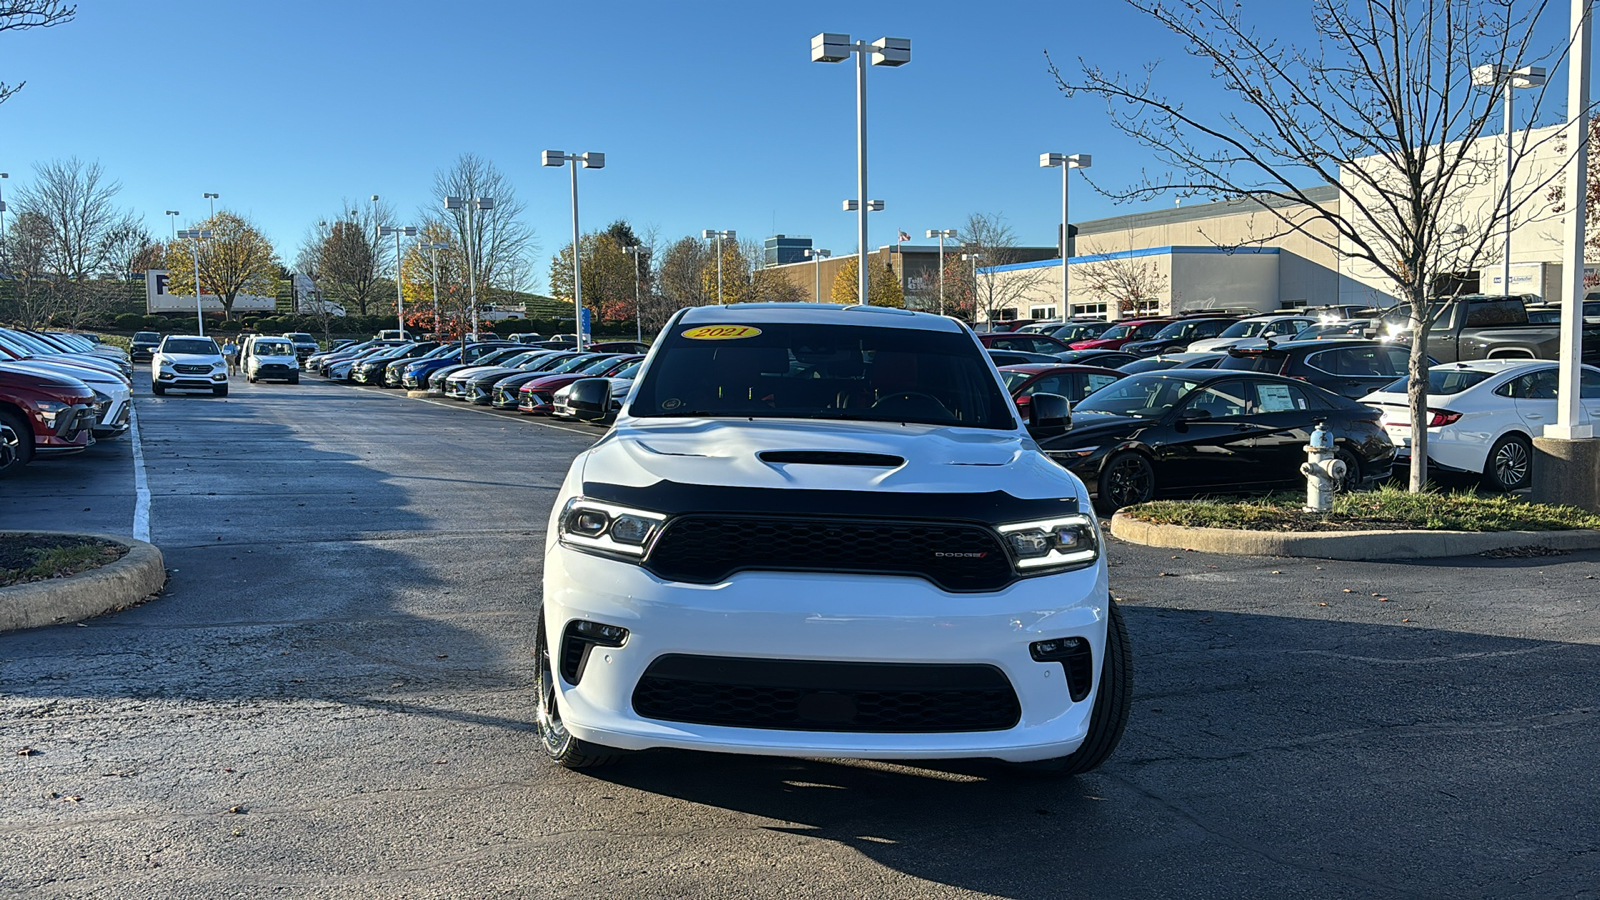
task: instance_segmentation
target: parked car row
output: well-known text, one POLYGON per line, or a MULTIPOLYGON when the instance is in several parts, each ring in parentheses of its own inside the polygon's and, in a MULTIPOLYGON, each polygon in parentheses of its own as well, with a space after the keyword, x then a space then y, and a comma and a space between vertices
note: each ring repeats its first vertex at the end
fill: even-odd
POLYGON ((132 360, 124 350, 100 342, 95 336, 76 333, 0 328, 0 477, 9 477, 36 459, 77 454, 98 440, 116 437, 128 430, 131 407, 132 360))

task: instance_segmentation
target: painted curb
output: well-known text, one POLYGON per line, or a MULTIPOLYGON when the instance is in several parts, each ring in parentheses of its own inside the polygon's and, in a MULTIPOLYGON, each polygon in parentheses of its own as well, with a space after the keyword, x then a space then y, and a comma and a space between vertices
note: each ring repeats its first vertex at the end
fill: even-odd
POLYGON ((1535 546, 1558 550, 1600 549, 1600 530, 1477 532, 1410 530, 1386 530, 1339 532, 1269 532, 1153 524, 1118 513, 1111 520, 1112 535, 1131 543, 1155 547, 1240 555, 1302 557, 1342 560, 1392 560, 1437 558, 1471 555, 1493 550, 1535 546))
POLYGON ((429 393, 425 390, 407 390, 405 395, 409 398, 414 399, 426 399, 429 397, 429 393))
POLYGON ((166 580, 163 555, 155 545, 120 535, 69 532, 25 531, 0 534, 68 534, 122 544, 130 549, 122 558, 108 565, 69 577, 0 588, 0 633, 77 621, 128 607, 161 590, 166 580))

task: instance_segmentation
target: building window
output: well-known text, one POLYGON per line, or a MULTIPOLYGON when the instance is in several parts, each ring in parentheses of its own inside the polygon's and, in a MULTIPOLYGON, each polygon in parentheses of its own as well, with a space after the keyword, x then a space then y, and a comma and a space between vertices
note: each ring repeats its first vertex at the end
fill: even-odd
POLYGON ((1036 306, 1030 308, 1030 317, 1036 321, 1053 319, 1056 315, 1056 307, 1052 306, 1036 306))
POLYGON ((1135 312, 1143 314, 1152 314, 1159 313, 1161 304, 1159 299, 1144 299, 1138 301, 1135 306, 1135 312))
POLYGON ((1103 318, 1107 312, 1108 307, 1106 303, 1102 302, 1100 303, 1092 303, 1072 304, 1071 308, 1071 315, 1075 316, 1094 316, 1103 318))
POLYGON ((1001 321, 1015 321, 1018 317, 1016 309, 1008 307, 996 311, 995 319, 1001 321))

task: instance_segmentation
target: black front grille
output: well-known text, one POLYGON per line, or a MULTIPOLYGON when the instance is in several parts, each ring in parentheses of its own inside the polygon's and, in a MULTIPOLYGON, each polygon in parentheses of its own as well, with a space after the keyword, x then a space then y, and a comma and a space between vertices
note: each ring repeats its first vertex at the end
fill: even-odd
POLYGON ((929 733, 995 731, 1011 728, 1020 720, 1020 704, 1005 674, 993 665, 852 663, 711 657, 673 654, 655 659, 641 678, 632 696, 633 709, 644 718, 697 724, 766 729, 867 733, 929 733))
POLYGON ((176 373, 188 375, 204 375, 212 372, 213 367, 208 365, 194 365, 178 364, 173 367, 176 373))
POLYGON ((645 567, 664 579, 694 583, 715 583, 740 570, 851 572, 921 576, 949 592, 996 591, 1016 580, 1011 563, 995 533, 984 526, 956 523, 785 518, 746 516, 684 515, 671 520, 648 555, 645 567))

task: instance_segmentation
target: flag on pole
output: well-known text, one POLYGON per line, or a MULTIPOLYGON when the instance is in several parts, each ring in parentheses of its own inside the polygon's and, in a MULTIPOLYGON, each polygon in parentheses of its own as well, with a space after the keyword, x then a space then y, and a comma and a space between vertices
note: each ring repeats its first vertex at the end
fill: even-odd
POLYGON ((902 230, 898 232, 898 238, 900 242, 903 242, 911 240, 910 234, 902 230))

